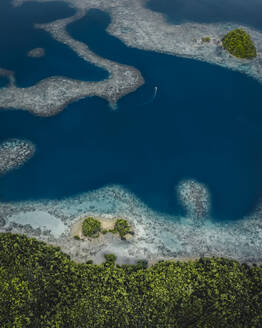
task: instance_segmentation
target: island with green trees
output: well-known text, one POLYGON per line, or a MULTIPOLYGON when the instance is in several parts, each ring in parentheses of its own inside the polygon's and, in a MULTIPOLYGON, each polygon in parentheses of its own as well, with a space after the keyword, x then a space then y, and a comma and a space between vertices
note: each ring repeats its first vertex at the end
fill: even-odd
POLYGON ((105 234, 110 232, 114 234, 118 234, 122 240, 128 239, 130 236, 134 234, 133 230, 132 230, 130 225, 126 219, 120 218, 110 220, 99 218, 89 217, 80 220, 74 225, 72 230, 74 239, 78 240, 82 240, 86 238, 98 238, 101 233, 105 234))
POLYGON ((262 267, 241 264, 236 261, 222 258, 203 258, 193 261, 162 261, 148 267, 141 261, 134 265, 116 265, 114 254, 106 254, 104 263, 97 265, 89 261, 85 264, 78 264, 73 261, 57 247, 49 246, 42 242, 20 235, 8 233, 0 233, 0 317, 1 327, 32 328, 64 327, 77 328, 133 328, 137 327, 150 328, 181 328, 190 327, 194 328, 249 327, 262 327, 262 267))
POLYGON ((250 35, 245 31, 242 29, 238 28, 238 29, 233 30, 228 33, 223 37, 222 42, 223 47, 231 54, 236 57, 246 59, 251 59, 256 57, 257 55, 256 49, 255 45, 251 39, 250 35))
POLYGON ((98 237, 101 230, 101 222, 98 220, 92 217, 85 218, 82 224, 82 232, 84 236, 89 237, 98 237))

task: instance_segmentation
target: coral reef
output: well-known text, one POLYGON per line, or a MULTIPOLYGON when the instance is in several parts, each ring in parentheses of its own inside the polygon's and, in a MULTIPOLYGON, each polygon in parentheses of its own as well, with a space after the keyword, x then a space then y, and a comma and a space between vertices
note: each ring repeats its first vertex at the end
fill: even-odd
POLYGON ((30 57, 36 58, 40 58, 45 56, 45 49, 41 48, 35 48, 31 50, 30 50, 27 55, 30 57))
POLYGON ((178 196, 182 204, 185 208, 188 216, 199 219, 204 218, 208 214, 210 206, 210 200, 209 193, 207 189, 204 185, 197 182, 193 180, 188 180, 180 183, 177 189, 178 196))
MULTIPOLYGON (((109 71, 110 77, 105 81, 94 83, 75 81, 63 78, 53 78, 45 80, 30 88, 6 88, 0 91, 0 107, 9 108, 18 108, 30 111, 38 115, 46 116, 55 114, 64 108, 68 103, 80 98, 95 95, 107 99, 113 108, 119 98, 128 93, 137 89, 144 81, 141 75, 136 69, 107 60, 96 55, 89 50, 87 45, 73 39, 66 31, 66 26, 85 15, 86 10, 94 8, 106 11, 111 15, 112 21, 107 31, 122 40, 128 46, 196 59, 212 63, 248 74, 262 82, 262 33, 253 29, 245 27, 257 47, 257 58, 243 65, 238 59, 231 56, 227 51, 223 51, 221 43, 221 37, 236 27, 235 23, 209 24, 185 23, 180 25, 172 25, 166 21, 163 15, 152 11, 145 7, 146 0, 116 0, 112 1, 100 0, 60 0, 66 2, 76 9, 77 13, 73 17, 56 21, 52 23, 36 26, 49 32, 55 39, 68 45, 84 59, 109 71), (210 38, 210 42, 202 42, 206 35, 210 38)), ((28 0, 13 0, 15 6, 21 5, 28 0)), ((52 0, 37 0, 42 3, 52 0)))
MULTIPOLYGON (((198 225, 194 217, 202 217, 208 214, 208 198, 204 188, 193 183, 193 187, 188 186, 184 204, 188 210, 187 217, 177 217, 153 211, 127 190, 117 186, 110 186, 63 200, 50 200, 4 203, 0 203, 0 217, 6 220, 5 226, 1 227, 0 231, 22 232, 59 246, 74 259, 82 263, 91 258, 97 263, 104 262, 104 252, 117 254, 117 263, 130 263, 133 259, 182 258, 205 256, 221 256, 234 258, 240 261, 262 263, 261 249, 262 245, 262 226, 261 221, 262 205, 250 216, 234 222, 230 221, 219 223, 208 217, 198 225), (92 242, 75 240, 67 233, 77 217, 86 215, 97 216, 109 219, 116 217, 126 217, 135 228, 136 233, 133 239, 127 242, 121 240, 112 234, 106 234, 100 239, 92 242), (57 232, 55 225, 50 226, 50 231, 43 229, 40 223, 33 225, 30 220, 24 225, 15 223, 23 213, 34 212, 37 217, 38 210, 49 214, 64 224, 66 230, 57 232), (193 197, 193 201, 187 202, 193 197)), ((44 80, 30 88, 17 88, 13 83, 8 87, 0 90, 0 108, 17 108, 30 111, 38 115, 46 116, 55 114, 73 100, 94 95, 107 99, 113 106, 119 98, 140 86, 143 82, 142 76, 136 69, 104 59, 91 52, 87 45, 73 39, 66 31, 66 25, 84 16, 87 9, 96 8, 109 12, 112 18, 112 22, 107 31, 122 40, 129 46, 197 59, 243 72, 262 82, 262 33, 250 28, 245 28, 252 38, 257 48, 257 58, 246 63, 232 56, 222 48, 220 40, 224 34, 237 27, 233 24, 205 24, 189 23, 178 25, 170 25, 162 15, 145 8, 145 0, 64 0, 78 10, 75 16, 37 27, 49 32, 55 39, 69 46, 80 56, 86 60, 109 71, 111 76, 105 81, 91 83, 72 80, 60 77, 54 77, 44 80), (210 42, 203 44, 202 37, 210 36, 210 42)), ((15 4, 20 5, 27 0, 15 0, 15 4)), ((43 2, 50 0, 37 0, 43 2)))
POLYGON ((31 142, 23 140, 15 139, 10 139, 0 144, 0 175, 4 174, 13 169, 17 168, 22 165, 27 161, 33 156, 35 151, 35 147, 31 142))
POLYGON ((240 220, 234 221, 214 222, 210 216, 201 221, 190 217, 178 217, 154 211, 145 205, 133 194, 119 186, 109 186, 101 189, 61 200, 47 200, 16 202, 0 202, 0 216, 6 220, 6 225, 0 228, 2 232, 22 233, 61 247, 63 251, 79 262, 85 262, 91 258, 96 263, 103 263, 105 253, 114 253, 117 257, 117 263, 134 263, 138 260, 146 259, 153 262, 159 259, 167 259, 174 258, 178 259, 195 258, 202 256, 221 256, 236 259, 242 262, 253 262, 262 263, 261 249, 262 245, 262 225, 261 221, 262 205, 251 215, 240 220), (99 238, 81 241, 75 240, 70 233, 70 229, 74 223, 87 216, 102 218, 109 223, 116 217, 127 217, 130 225, 134 227, 135 233, 133 237, 127 241, 121 240, 115 233, 100 234, 99 238), (28 212, 32 213, 30 218, 33 222, 33 212, 38 217, 38 212, 47 213, 58 220, 53 225, 49 225, 44 229, 44 223, 38 222, 30 225, 30 221, 26 220, 26 225, 22 225, 20 218, 28 212), (64 229, 57 230, 58 222, 63 223, 64 229))
POLYGON ((82 18, 85 14, 85 10, 78 9, 77 13, 71 17, 46 24, 36 25, 36 27, 44 30, 50 33, 52 37, 70 47, 81 57, 85 60, 108 71, 109 73, 109 78, 99 82, 87 82, 74 80, 64 77, 51 77, 43 80, 31 87, 25 88, 20 88, 16 87, 14 77, 11 86, 0 90, 0 108, 12 108, 16 109, 27 110, 39 116, 50 116, 58 113, 72 101, 86 97, 97 96, 106 99, 112 108, 115 108, 118 99, 135 90, 145 82, 139 71, 134 68, 105 59, 93 53, 85 44, 75 40, 66 32, 66 26, 76 20, 82 18))

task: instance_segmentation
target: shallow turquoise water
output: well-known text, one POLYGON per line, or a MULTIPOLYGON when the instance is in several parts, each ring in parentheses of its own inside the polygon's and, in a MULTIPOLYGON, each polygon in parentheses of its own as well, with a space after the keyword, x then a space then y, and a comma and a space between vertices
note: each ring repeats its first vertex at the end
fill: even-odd
MULTIPOLYGON (((85 17, 67 28, 74 38, 87 43, 92 50, 104 57, 137 67, 141 72, 146 81, 145 85, 119 102, 117 111, 112 111, 104 100, 95 97, 73 103, 57 116, 49 118, 40 118, 21 111, 8 111, 0 112, 0 122, 1 140, 13 137, 27 138, 37 145, 37 153, 25 166, 8 174, 0 179, 0 200, 14 200, 48 198, 59 198, 85 191, 93 190, 108 184, 120 184, 132 191, 151 208, 167 213, 178 214, 183 213, 176 198, 175 188, 181 180, 192 178, 207 185, 211 193, 212 203, 212 215, 218 220, 239 218, 253 210, 261 197, 262 189, 262 115, 261 108, 262 86, 252 79, 238 73, 202 62, 128 48, 123 43, 107 34, 104 30, 111 19, 104 13, 92 10, 85 17), (155 97, 154 86, 159 87, 155 97)), ((81 68, 74 64, 74 71, 81 68)))

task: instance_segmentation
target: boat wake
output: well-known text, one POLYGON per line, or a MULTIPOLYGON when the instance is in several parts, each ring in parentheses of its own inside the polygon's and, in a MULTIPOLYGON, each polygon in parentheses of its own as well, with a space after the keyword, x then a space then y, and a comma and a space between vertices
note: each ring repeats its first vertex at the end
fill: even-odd
POLYGON ((158 91, 158 87, 156 85, 154 88, 154 95, 152 99, 153 102, 156 97, 158 91))
POLYGON ((151 99, 143 103, 138 105, 138 106, 142 106, 147 105, 153 102, 155 99, 157 95, 158 91, 158 87, 156 85, 154 88, 154 93, 151 99))

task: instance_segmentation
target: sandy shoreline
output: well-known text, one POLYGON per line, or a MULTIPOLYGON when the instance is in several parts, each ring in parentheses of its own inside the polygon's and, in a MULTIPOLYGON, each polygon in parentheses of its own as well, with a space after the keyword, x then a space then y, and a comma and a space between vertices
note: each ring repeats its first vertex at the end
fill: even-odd
MULTIPOLYGON (((79 219, 77 219, 75 223, 73 223, 70 229, 70 233, 71 237, 78 236, 82 239, 84 239, 85 238, 84 236, 82 233, 82 224, 85 219, 88 216, 86 216, 79 219)), ((101 224, 101 230, 112 230, 114 229, 114 225, 116 221, 116 217, 115 219, 105 219, 97 217, 95 217, 101 224)), ((86 238, 90 240, 91 239, 92 241, 92 238, 86 238)), ((101 232, 100 235, 99 237, 101 237, 101 232)))
MULTIPOLYGON (((77 236, 82 240, 87 240, 91 242, 95 239, 94 238, 86 237, 83 235, 82 230, 82 224, 85 219, 86 218, 90 216, 86 215, 79 218, 75 219, 73 224, 71 225, 70 230, 70 235, 73 239, 76 235, 77 236)), ((101 223, 101 231, 99 235, 96 239, 98 238, 98 240, 102 238, 105 234, 101 233, 104 229, 108 232, 106 234, 112 234, 109 230, 114 230, 115 224, 118 218, 111 218, 93 217, 101 223)), ((125 235, 125 240, 129 240, 132 238, 132 234, 129 233, 125 235)), ((119 233, 114 234, 114 235, 121 239, 119 233)), ((133 231, 134 230, 130 225, 131 231, 133 231)))
POLYGON ((19 202, 0 203, 0 218, 5 219, 5 224, 0 227, 0 231, 4 232, 21 233, 58 246, 74 260, 81 263, 93 258, 96 264, 103 262, 105 253, 115 253, 121 263, 134 263, 141 258, 150 262, 161 259, 183 259, 205 257, 224 257, 248 263, 262 263, 261 251, 262 247, 262 203, 254 213, 245 218, 235 221, 215 222, 212 218, 208 217, 200 221, 187 217, 178 217, 156 212, 146 206, 132 193, 120 186, 108 186, 97 190, 61 200, 46 200, 19 202), (83 241, 75 240, 70 233, 72 226, 85 216, 97 217, 109 221, 115 218, 126 218, 136 234, 129 240, 121 240, 117 235, 110 233, 103 235, 99 238, 94 238, 91 242, 87 240, 83 241))

